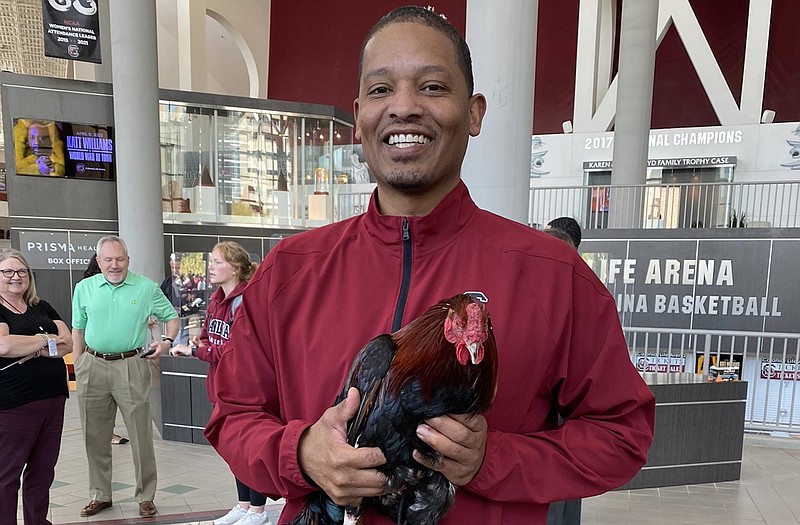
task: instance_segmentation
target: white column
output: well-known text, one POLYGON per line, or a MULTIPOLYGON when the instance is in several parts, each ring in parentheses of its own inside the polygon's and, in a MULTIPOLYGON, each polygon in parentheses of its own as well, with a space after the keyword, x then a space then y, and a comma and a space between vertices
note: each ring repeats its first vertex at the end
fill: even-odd
POLYGON ((159 134, 156 5, 154 0, 110 0, 111 42, 113 53, 114 130, 115 134, 118 214, 120 235, 126 242, 131 258, 131 269, 159 282, 163 279, 165 266, 163 225, 161 207, 160 145, 159 134))
POLYGON ((197 0, 177 0, 177 23, 179 83, 181 90, 202 92, 207 90, 207 78, 208 72, 206 56, 206 2, 197 0))
POLYGON ((620 39, 618 86, 613 151, 612 185, 610 203, 609 226, 619 228, 638 228, 642 227, 643 191, 631 188, 616 188, 614 186, 642 184, 646 181, 649 135, 651 117, 657 22, 658 18, 658 0, 623 0, 620 39))
POLYGON ((467 0, 466 39, 471 49, 476 92, 481 92, 486 96, 488 107, 481 134, 471 139, 462 172, 462 176, 478 206, 516 221, 527 223, 529 214, 530 172, 536 38, 538 0, 467 0))
POLYGON ((70 65, 73 67, 74 73, 73 78, 77 80, 83 80, 108 83, 112 83, 112 63, 111 50, 110 27, 109 0, 96 0, 98 5, 99 33, 101 56, 102 63, 98 64, 88 62, 76 61, 70 61, 70 65))
POLYGON ((104 82, 108 83, 113 81, 112 76, 112 61, 110 29, 110 9, 108 0, 102 2, 98 5, 100 40, 102 63, 94 65, 94 78, 96 82, 104 82))

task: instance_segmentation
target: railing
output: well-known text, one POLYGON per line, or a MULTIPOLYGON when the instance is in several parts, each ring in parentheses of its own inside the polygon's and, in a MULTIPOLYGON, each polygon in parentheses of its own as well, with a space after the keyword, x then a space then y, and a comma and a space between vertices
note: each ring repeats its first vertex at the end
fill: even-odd
POLYGON ((585 229, 609 228, 609 211, 616 205, 629 209, 641 209, 641 222, 635 227, 660 229, 689 228, 771 227, 787 228, 800 227, 800 181, 783 182, 660 184, 613 186, 535 187, 530 192, 529 224, 540 226, 559 216, 571 216, 579 220, 585 229))
POLYGON ((337 196, 337 220, 343 220, 365 212, 368 206, 371 195, 371 192, 339 192, 337 196))
POLYGON ((674 372, 708 373, 709 366, 726 366, 735 368, 739 378, 748 382, 748 392, 746 404, 745 425, 747 429, 796 431, 800 429, 800 334, 758 332, 640 328, 624 328, 631 358, 640 371, 661 373, 674 372))
MULTIPOLYGON (((554 218, 562 216, 576 217, 585 229, 609 228, 609 213, 612 207, 611 196, 613 191, 614 199, 620 206, 642 210, 639 228, 660 229, 691 228, 773 227, 784 228, 800 227, 800 181, 784 182, 667 184, 619 186, 583 186, 537 187, 530 190, 529 224, 542 226, 554 218)), ((371 192, 348 193, 340 192, 337 198, 337 219, 344 219, 366 211, 371 192)))

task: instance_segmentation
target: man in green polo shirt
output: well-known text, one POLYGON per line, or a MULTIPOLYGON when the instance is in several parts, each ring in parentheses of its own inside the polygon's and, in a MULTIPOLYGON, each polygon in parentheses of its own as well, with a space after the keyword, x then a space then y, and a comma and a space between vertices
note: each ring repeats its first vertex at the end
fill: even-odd
POLYGON ((72 322, 73 352, 80 414, 89 469, 90 501, 81 511, 81 516, 88 517, 112 506, 112 461, 111 440, 118 406, 130 437, 136 477, 135 497, 139 500, 139 512, 142 517, 151 517, 158 513, 153 502, 157 479, 150 410, 150 391, 151 381, 150 362, 168 351, 179 330, 179 321, 174 308, 154 281, 128 270, 129 257, 124 240, 115 236, 105 236, 97 242, 97 260, 102 273, 80 281, 74 290, 72 322), (165 341, 153 340, 148 322, 151 315, 167 324, 165 341))

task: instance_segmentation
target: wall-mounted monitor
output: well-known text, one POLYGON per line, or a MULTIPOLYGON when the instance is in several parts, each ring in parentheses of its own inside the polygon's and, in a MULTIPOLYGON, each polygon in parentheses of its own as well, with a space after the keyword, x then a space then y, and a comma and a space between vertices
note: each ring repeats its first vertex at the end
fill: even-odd
POLYGON ((13 118, 13 126, 16 175, 49 176, 82 179, 115 180, 114 164, 115 159, 113 131, 112 126, 47 120, 32 118, 13 118))

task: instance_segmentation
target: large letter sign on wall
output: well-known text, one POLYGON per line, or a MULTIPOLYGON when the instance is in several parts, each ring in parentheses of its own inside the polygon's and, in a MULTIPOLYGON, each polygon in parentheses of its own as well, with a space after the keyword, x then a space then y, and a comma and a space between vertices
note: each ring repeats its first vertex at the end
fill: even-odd
MULTIPOLYGON (((750 0, 742 83, 741 106, 737 106, 735 99, 688 0, 662 0, 659 4, 657 43, 661 42, 670 26, 674 25, 722 126, 759 123, 762 109, 772 0, 750 0)), ((617 86, 616 77, 607 84, 611 63, 609 59, 614 46, 614 34, 615 0, 582 0, 580 4, 577 65, 573 124, 575 132, 596 132, 609 131, 613 125, 616 108, 617 86)))
POLYGON ((663 239, 656 243, 645 239, 617 240, 585 239, 581 246, 582 255, 611 292, 624 326, 651 328, 668 328, 797 333, 800 322, 800 298, 793 284, 797 282, 795 261, 800 254, 800 239, 663 239))

